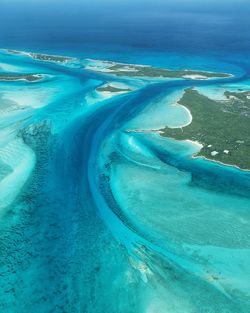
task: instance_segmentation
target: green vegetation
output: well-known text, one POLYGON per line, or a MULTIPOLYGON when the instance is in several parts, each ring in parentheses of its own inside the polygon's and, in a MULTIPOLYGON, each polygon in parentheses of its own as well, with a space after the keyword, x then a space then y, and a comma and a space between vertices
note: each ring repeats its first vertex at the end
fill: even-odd
MULTIPOLYGON (((201 79, 218 78, 227 78, 231 76, 231 74, 210 72, 193 70, 171 70, 151 67, 151 66, 138 65, 119 63, 108 61, 101 61, 105 65, 104 70, 101 67, 100 71, 103 71, 108 74, 113 74, 117 76, 137 77, 154 78, 177 78, 194 79, 198 79, 203 80, 201 79)), ((94 66, 93 69, 95 72, 100 70, 94 66)))
POLYGON ((73 60, 72 58, 68 57, 57 56, 41 54, 30 53, 30 55, 33 59, 42 61, 46 61, 62 63, 67 62, 73 60))
POLYGON ((139 77, 161 78, 183 78, 187 77, 187 78, 191 79, 191 76, 195 75, 196 76, 197 74, 198 79, 217 78, 224 78, 229 77, 228 74, 220 73, 213 73, 200 71, 184 70, 170 70, 157 68, 149 67, 134 66, 135 70, 136 71, 128 70, 122 66, 118 67, 114 66, 109 69, 113 71, 114 71, 117 76, 139 77))
POLYGON ((41 80, 43 76, 40 74, 10 74, 0 73, 0 81, 15 81, 24 80, 29 82, 33 82, 36 81, 41 80))
POLYGON ((7 50, 3 49, 5 51, 9 53, 10 54, 16 55, 21 54, 21 52, 16 50, 10 49, 5 49, 7 50))
POLYGON ((97 88, 96 90, 99 92, 109 92, 113 93, 124 92, 128 92, 132 90, 128 88, 127 89, 125 88, 120 88, 109 85, 105 85, 107 86, 102 86, 97 88))
POLYGON ((209 159, 222 162, 231 165, 235 165, 243 169, 250 169, 250 105, 249 92, 232 92, 226 91, 225 95, 228 99, 224 101, 218 101, 210 99, 205 96, 200 94, 195 89, 187 89, 178 103, 189 109, 193 117, 192 121, 189 125, 182 128, 170 128, 166 127, 161 135, 179 140, 188 140, 197 141, 204 146, 196 156, 203 156, 209 159))
POLYGON ((250 116, 250 92, 248 91, 246 91, 234 92, 227 91, 224 93, 228 100, 231 100, 226 102, 225 103, 224 109, 230 112, 235 113, 246 116, 250 116))
POLYGON ((71 61, 74 59, 70 57, 60 56, 51 55, 43 54, 31 53, 20 51, 8 49, 6 51, 11 54, 16 55, 22 55, 30 57, 36 60, 42 61, 46 61, 53 62, 62 63, 66 62, 71 61))

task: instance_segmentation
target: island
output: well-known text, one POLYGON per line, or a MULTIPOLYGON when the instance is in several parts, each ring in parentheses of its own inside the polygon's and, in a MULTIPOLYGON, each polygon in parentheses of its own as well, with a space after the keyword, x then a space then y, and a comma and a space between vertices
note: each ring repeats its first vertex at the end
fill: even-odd
POLYGON ((148 79, 157 78, 181 79, 198 80, 203 80, 215 78, 227 78, 232 77, 232 74, 224 73, 185 69, 183 70, 173 70, 154 67, 146 65, 129 64, 121 63, 110 61, 103 61, 99 60, 87 59, 87 64, 85 65, 85 69, 93 71, 107 74, 111 74, 117 76, 124 76, 132 78, 150 78, 148 79))
POLYGON ((175 79, 196 80, 219 79, 223 79, 232 77, 233 75, 229 73, 213 72, 201 70, 183 69, 168 69, 155 67, 148 65, 133 64, 129 64, 118 62, 102 60, 88 59, 83 60, 71 57, 28 52, 15 50, 11 49, 0 49, 8 54, 26 56, 39 61, 58 63, 65 65, 74 61, 74 65, 78 64, 81 68, 83 66, 85 70, 93 71, 99 73, 115 75, 115 76, 120 77, 147 79, 151 80, 154 79, 175 79))
POLYGON ((105 85, 104 85, 97 88, 96 89, 97 92, 103 92, 118 93, 129 92, 132 90, 128 88, 122 88, 113 86, 109 84, 105 85))
POLYGON ((192 117, 190 124, 181 128, 171 128, 167 127, 161 130, 160 135, 178 140, 189 140, 200 143, 202 146, 200 150, 195 156, 200 156, 229 165, 233 165, 245 170, 250 170, 250 91, 224 91, 225 100, 217 100, 211 99, 192 88, 188 88, 184 93, 178 103, 184 106, 189 110, 192 117))
POLYGON ((38 81, 44 78, 42 74, 20 74, 0 73, 0 81, 18 81, 23 80, 29 82, 33 82, 38 81))
POLYGON ((63 56, 52 55, 36 53, 20 51, 16 50, 8 49, 2 49, 6 52, 10 54, 17 55, 21 55, 30 57, 35 60, 50 62, 59 63, 64 63, 68 62, 76 60, 75 59, 75 58, 63 56))

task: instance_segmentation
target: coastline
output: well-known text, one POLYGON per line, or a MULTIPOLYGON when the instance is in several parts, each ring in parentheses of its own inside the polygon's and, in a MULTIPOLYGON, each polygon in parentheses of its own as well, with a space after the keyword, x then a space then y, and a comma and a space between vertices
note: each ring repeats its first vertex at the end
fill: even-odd
POLYGON ((250 169, 244 169, 239 167, 239 166, 231 164, 220 162, 222 161, 213 160, 215 159, 210 159, 206 157, 201 155, 197 156, 196 155, 192 155, 192 158, 199 158, 212 162, 225 166, 229 167, 234 168, 241 171, 250 172, 250 169))
POLYGON ((19 76, 20 81, 0 81, 0 213, 1 217, 0 234, 0 312, 9 313, 250 313, 250 48, 250 0, 241 2, 204 0, 156 1, 149 0, 123 1, 66 1, 2 0, 1 47, 13 49, 13 55, 0 49, 0 73, 19 76), (43 75, 42 79, 29 83, 22 74, 43 75), (202 96, 196 94, 187 89, 196 89, 202 96), (227 117, 229 113, 237 118, 227 117))
MULTIPOLYGON (((210 159, 202 155, 196 155, 196 153, 191 154, 191 158, 196 159, 202 159, 223 165, 223 166, 227 166, 235 168, 242 171, 250 172, 250 169, 243 169, 236 165, 224 163, 223 162, 212 159, 210 159)), ((125 132, 130 133, 157 133, 159 134, 164 133, 161 130, 157 129, 151 129, 147 130, 141 129, 126 129, 125 132)), ((177 142, 186 142, 198 148, 200 148, 199 149, 198 153, 203 147, 203 146, 200 142, 187 139, 183 140, 179 140, 172 138, 169 137, 168 139, 173 140, 177 142)))
MULTIPOLYGON (((207 160, 207 161, 216 163, 221 165, 226 166, 233 168, 234 168, 241 171, 250 172, 250 169, 245 169, 241 168, 238 166, 233 164, 223 163, 223 162, 212 159, 210 159, 202 155, 196 155, 196 153, 193 153, 191 156, 192 159, 202 159, 207 160)), ((186 142, 200 149, 202 149, 203 145, 199 142, 198 141, 194 141, 187 139, 183 140, 179 140, 169 137, 164 137, 177 142, 186 142)), ((198 153, 200 151, 199 149, 198 153)))
MULTIPOLYGON (((210 159, 202 155, 196 155, 197 152, 191 155, 191 158, 196 159, 202 159, 216 163, 226 166, 232 167, 242 171, 250 172, 250 169, 243 169, 236 165, 224 163, 223 162, 212 159, 210 159)), ((126 129, 125 132, 130 133, 158 133, 159 135, 163 133, 164 132, 158 129, 151 129, 147 130, 143 129, 126 129)), ((187 139, 183 140, 178 140, 170 137, 167 139, 175 140, 173 141, 180 142, 186 142, 198 148, 200 148, 199 149, 198 153, 203 147, 203 146, 200 142, 187 139)))
POLYGON ((193 117, 190 110, 186 107, 183 105, 177 103, 177 104, 174 105, 179 106, 180 106, 187 112, 189 117, 189 121, 186 123, 180 126, 176 127, 169 127, 172 128, 182 128, 187 126, 191 124, 193 119, 193 117))
POLYGON ((236 104, 230 102, 230 98, 226 101, 213 100, 199 93, 196 88, 190 88, 185 91, 183 98, 178 101, 178 104, 185 108, 190 117, 190 121, 187 123, 177 127, 167 126, 162 129, 164 133, 163 136, 181 141, 189 140, 198 142, 202 150, 198 155, 210 160, 226 165, 233 166, 242 170, 249 170, 248 140, 247 133, 249 129, 247 108, 249 104, 248 102, 243 102, 244 99, 233 98, 234 101, 240 101, 238 112, 230 108, 236 104), (232 127, 224 126, 223 121, 232 122, 232 127), (238 128, 236 121, 241 122, 241 129, 238 128), (191 127, 190 125, 193 120, 194 117, 195 119, 191 127), (244 113, 246 114, 241 114, 241 107, 244 113), (224 155, 229 154, 228 158, 224 155), (230 137, 233 140, 230 142, 230 137), (184 129, 187 125, 189 127, 184 129))
POLYGON ((117 77, 122 76, 127 77, 131 79, 149 79, 154 81, 156 79, 165 79, 198 80, 223 79, 227 79, 233 76, 231 73, 218 72, 204 71, 200 70, 186 69, 172 69, 166 68, 156 67, 149 65, 141 65, 116 62, 105 60, 85 59, 85 62, 89 62, 84 64, 84 69, 96 72, 113 75, 117 77))

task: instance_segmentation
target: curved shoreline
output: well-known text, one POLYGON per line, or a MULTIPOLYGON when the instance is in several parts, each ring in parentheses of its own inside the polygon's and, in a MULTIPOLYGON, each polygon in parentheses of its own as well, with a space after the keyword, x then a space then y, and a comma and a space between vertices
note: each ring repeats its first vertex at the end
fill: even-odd
MULTIPOLYGON (((229 236, 220 225, 217 229, 217 213, 224 212, 230 217, 229 211, 234 213, 226 229, 237 228, 241 210, 245 209, 245 199, 237 199, 235 210, 227 203, 246 189, 244 180, 242 189, 234 190, 244 175, 226 169, 190 161, 186 151, 194 151, 190 144, 200 147, 198 143, 189 142, 179 149, 177 144, 168 142, 168 149, 154 135, 140 136, 132 133, 161 133, 160 129, 125 129, 130 121, 139 114, 160 95, 180 84, 150 84, 130 93, 102 101, 96 97, 96 105, 90 106, 84 97, 95 92, 97 86, 106 82, 106 77, 77 69, 77 83, 70 69, 65 67, 59 74, 69 78, 45 82, 42 91, 30 86, 30 99, 23 94, 23 85, 13 99, 23 97, 19 102, 38 104, 35 95, 41 94, 41 103, 46 107, 36 110, 28 123, 19 123, 24 130, 26 143, 34 147, 38 162, 29 185, 20 192, 20 196, 2 222, 2 237, 6 253, 1 257, 10 267, 4 268, 1 278, 3 291, 16 299, 9 304, 11 312, 24 300, 26 308, 19 312, 41 311, 41 296, 46 298, 50 308, 53 304, 66 305, 66 301, 73 306, 81 298, 83 311, 96 310, 116 311, 124 289, 128 301, 123 312, 133 310, 139 313, 150 310, 150 302, 160 296, 167 305, 174 303, 171 296, 175 296, 178 302, 207 297, 206 307, 216 312, 217 304, 223 305, 239 294, 224 282, 229 276, 226 270, 222 275, 210 256, 205 258, 193 243, 201 242, 202 247, 211 244, 219 246, 221 266, 228 265, 228 259, 223 260, 223 248, 229 236), (231 189, 221 190, 221 185, 235 175, 231 189), (144 308, 135 307, 140 296, 144 308), (115 309, 108 307, 110 298, 114 300, 115 309), (193 177, 198 181, 194 189, 191 185, 193 177), (215 230, 208 236, 211 226, 215 225, 215 230), (215 304, 209 302, 212 295, 216 299, 215 304), (188 248, 182 246, 186 243, 190 243, 188 248), (6 241, 5 229, 9 233, 6 241), (149 167, 139 160, 145 160, 149 167), (144 138, 155 137, 151 141, 144 138), (214 190, 209 189, 212 182, 214 190), (53 89, 57 84, 62 87, 53 89)), ((171 117, 176 123, 181 114, 191 118, 184 108, 180 115, 171 117)), ((43 64, 45 68, 55 68, 55 78, 58 66, 43 64)), ((187 81, 182 81, 180 86, 187 87, 191 83, 187 81)), ((8 85, 9 98, 13 91, 8 85)), ((232 277, 239 278, 237 270, 232 277)), ((245 238, 242 230, 239 238, 245 238)), ((199 309, 194 302, 194 310, 199 309)))

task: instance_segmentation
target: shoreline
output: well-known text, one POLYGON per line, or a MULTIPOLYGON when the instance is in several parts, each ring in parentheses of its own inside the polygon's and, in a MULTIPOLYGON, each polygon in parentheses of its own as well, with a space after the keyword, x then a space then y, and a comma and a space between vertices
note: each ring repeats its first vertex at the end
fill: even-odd
MULTIPOLYGON (((238 170, 246 172, 250 172, 250 169, 245 169, 241 168, 238 166, 233 164, 223 163, 223 162, 212 159, 210 159, 202 155, 196 155, 197 152, 194 153, 190 155, 192 159, 202 159, 219 164, 225 166, 237 169, 238 170)), ((128 133, 156 133, 160 135, 163 131, 156 129, 151 129, 147 130, 143 129, 126 129, 125 132, 128 133)), ((198 153, 203 147, 203 146, 200 142, 196 141, 188 140, 190 139, 183 140, 179 140, 169 137, 164 137, 172 140, 173 140, 177 142, 187 142, 187 143, 196 147, 200 149, 199 150, 198 153)))
POLYGON ((58 64, 67 64, 68 62, 72 62, 77 60, 77 58, 65 56, 55 55, 51 54, 37 53, 24 51, 14 50, 15 49, 0 48, 0 51, 4 51, 3 52, 11 55, 24 56, 31 58, 34 60, 44 62, 52 62, 58 64))
POLYGON ((230 73, 208 71, 188 69, 171 69, 167 68, 155 67, 151 65, 143 65, 124 63, 105 60, 85 59, 84 69, 105 74, 112 74, 116 76, 123 76, 135 79, 150 79, 152 80, 161 78, 166 79, 199 80, 224 79, 232 78, 234 75, 230 73))
MULTIPOLYGON (((210 157, 210 152, 206 149, 211 147, 205 139, 195 135, 191 132, 186 132, 183 128, 190 125, 193 119, 192 113, 188 107, 184 105, 181 98, 177 104, 182 106, 186 111, 190 117, 189 122, 177 127, 171 127, 167 126, 163 129, 164 135, 163 137, 165 137, 179 141, 184 141, 189 142, 199 148, 199 155, 193 155, 194 158, 201 157, 207 160, 215 162, 226 166, 230 166, 236 168, 240 170, 249 172, 250 170, 247 162, 245 163, 241 161, 236 158, 227 158, 223 157, 222 151, 228 155, 229 149, 225 146, 224 152, 218 148, 221 153, 217 158, 218 151, 212 151, 210 157), (169 129, 169 136, 165 131, 165 129, 169 129), (198 139, 202 139, 203 143, 199 142, 198 139), (170 134, 178 134, 173 136, 170 134), (194 140, 188 139, 193 138, 194 140), (189 136, 186 135, 189 134, 189 136)), ((199 127, 202 134, 202 128, 207 127, 201 124, 199 127)), ((193 90, 199 94, 197 88, 191 88, 191 92, 193 90)), ((216 142, 220 142, 219 137, 216 142)), ((215 99, 210 101, 216 101, 215 99)), ((214 118, 217 116, 215 114, 214 118)), ((195 101, 195 99, 192 100, 195 101)), ((206 97, 208 96, 203 96, 206 97)))
MULTIPOLYGON (((10 78, 9 80, 7 76, 6 78, 0 75, 0 82, 16 82, 23 81, 29 83, 34 83, 44 81, 46 79, 46 75, 40 74, 31 74, 31 76, 35 79, 31 79, 24 77, 18 77, 10 76, 10 78)), ((24 75, 25 77, 25 74, 24 75)))
POLYGON ((126 129, 125 132, 128 133, 160 133, 158 134, 163 133, 161 130, 157 129, 147 129, 149 130, 145 129, 126 129))
POLYGON ((239 167, 239 166, 231 164, 220 162, 222 161, 219 161, 207 158, 207 157, 200 155, 198 156, 192 155, 193 160, 194 159, 199 158, 212 162, 225 166, 233 168, 241 171, 248 172, 250 173, 250 169, 244 169, 239 167))
MULTIPOLYGON (((210 162, 212 162, 225 166, 229 167, 234 168, 241 171, 250 172, 250 169, 245 169, 241 168, 238 166, 233 164, 223 163, 223 162, 212 159, 210 159, 202 155, 196 155, 196 153, 192 153, 194 154, 191 154, 191 158, 194 159, 201 159, 206 160, 210 162)), ((197 147, 201 149, 198 152, 202 149, 203 145, 199 142, 197 141, 193 141, 188 139, 184 140, 179 140, 169 137, 164 137, 162 138, 167 138, 171 140, 173 140, 177 142, 185 142, 189 143, 189 144, 197 147)))
POLYGON ((186 123, 178 127, 169 127, 172 128, 182 128, 187 126, 191 124, 193 119, 193 117, 190 110, 186 107, 183 105, 177 103, 176 106, 180 106, 187 112, 189 117, 189 121, 186 123))

